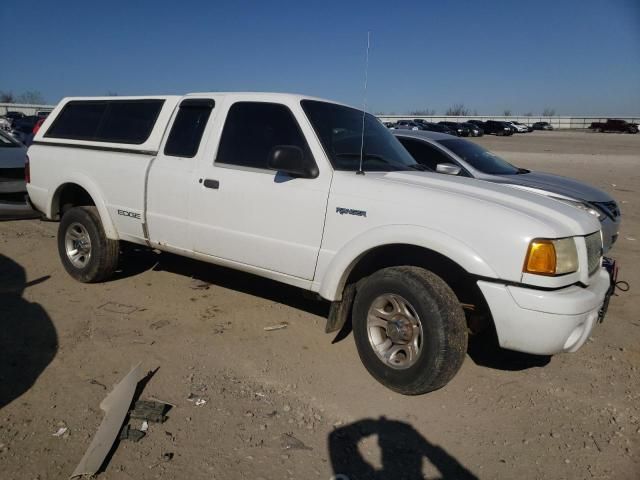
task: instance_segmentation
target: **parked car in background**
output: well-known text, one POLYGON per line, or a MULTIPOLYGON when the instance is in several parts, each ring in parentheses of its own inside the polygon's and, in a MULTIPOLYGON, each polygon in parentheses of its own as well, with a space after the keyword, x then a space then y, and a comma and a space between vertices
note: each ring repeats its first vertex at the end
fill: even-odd
POLYGON ((516 167, 478 144, 465 140, 430 132, 394 132, 394 134, 417 162, 436 172, 469 177, 504 184, 509 186, 539 193, 576 207, 591 214, 600 221, 602 228, 604 251, 608 251, 617 239, 620 225, 621 213, 616 201, 607 193, 588 184, 569 178, 542 172, 535 172, 516 167))
POLYGON ((420 124, 410 120, 400 120, 396 122, 396 123, 393 127, 394 129, 405 130, 420 130, 422 129, 420 125, 420 124))
POLYGON ((437 132, 454 136, 458 136, 458 133, 454 130, 445 125, 430 122, 423 121, 419 122, 420 126, 421 126, 421 130, 437 132))
POLYGON ((485 121, 474 119, 472 119, 467 121, 467 123, 470 123, 476 125, 481 128, 484 128, 485 122, 485 121))
POLYGON ((39 118, 46 118, 52 112, 48 110, 43 110, 45 111, 37 111, 35 115, 36 116, 39 118))
POLYGON ((484 130, 478 125, 474 123, 465 122, 460 124, 468 128, 470 132, 469 136, 476 137, 480 137, 484 135, 484 130))
POLYGON ((514 127, 510 126, 506 122, 500 121, 489 120, 485 122, 483 129, 485 134, 494 134, 498 136, 506 136, 513 135, 514 131, 514 127))
POLYGON ((624 132, 633 134, 638 133, 638 124, 628 122, 624 120, 614 119, 609 119, 605 122, 593 122, 589 128, 594 130, 598 132, 624 132))
POLYGON ((11 122, 12 122, 18 119, 25 117, 25 114, 21 112, 17 111, 9 111, 3 116, 7 119, 11 122))
POLYGON ((553 127, 547 122, 542 121, 540 122, 536 122, 532 124, 532 129, 535 130, 553 130, 553 127))
POLYGON ((14 120, 12 124, 11 134, 19 141, 28 147, 30 145, 34 135, 33 130, 37 123, 40 119, 35 115, 33 116, 26 116, 19 119, 14 120))
POLYGON ((39 215, 28 204, 26 200, 25 164, 27 148, 16 140, 6 132, 0 130, 0 220, 30 217, 36 217, 39 215))
POLYGON ((514 121, 505 121, 507 122, 504 122, 513 127, 514 131, 514 133, 526 133, 529 131, 527 126, 514 121))
POLYGON ((518 126, 523 128, 526 129, 526 132, 532 132, 533 130, 533 128, 529 125, 516 121, 512 121, 513 124, 518 127, 518 126))
POLYGON ((439 125, 444 125, 455 131, 458 136, 466 137, 470 135, 470 128, 465 125, 466 124, 456 122, 448 121, 442 121, 437 123, 441 124, 439 125))

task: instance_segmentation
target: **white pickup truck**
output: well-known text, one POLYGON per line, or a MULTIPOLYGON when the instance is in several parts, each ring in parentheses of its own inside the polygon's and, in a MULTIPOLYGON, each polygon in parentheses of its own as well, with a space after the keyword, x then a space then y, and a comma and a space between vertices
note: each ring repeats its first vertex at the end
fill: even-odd
POLYGON ((609 274, 602 266, 602 242, 599 222, 591 215, 544 196, 467 178, 452 178, 424 171, 383 125, 371 115, 340 104, 299 95, 256 93, 204 93, 181 96, 65 98, 45 121, 29 149, 28 192, 33 205, 50 220, 59 220, 58 247, 63 265, 71 276, 84 283, 104 280, 118 267, 119 241, 131 242, 256 274, 311 291, 332 302, 326 331, 337 331, 350 321, 359 354, 367 370, 384 385, 403 394, 419 394, 441 387, 455 375, 465 358, 468 334, 482 317, 496 331, 501 347, 536 354, 551 354, 578 350, 605 312, 610 284, 609 274))

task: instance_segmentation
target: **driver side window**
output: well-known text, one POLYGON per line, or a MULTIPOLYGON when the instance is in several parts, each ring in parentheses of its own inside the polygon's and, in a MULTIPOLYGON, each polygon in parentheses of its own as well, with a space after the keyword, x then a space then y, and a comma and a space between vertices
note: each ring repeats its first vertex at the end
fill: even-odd
POLYGON ((282 145, 291 145, 298 146, 303 152, 306 159, 311 163, 315 162, 305 139, 291 111, 284 105, 271 103, 253 102, 237 102, 230 107, 223 130, 215 163, 262 169, 268 169, 268 157, 274 147, 282 145))

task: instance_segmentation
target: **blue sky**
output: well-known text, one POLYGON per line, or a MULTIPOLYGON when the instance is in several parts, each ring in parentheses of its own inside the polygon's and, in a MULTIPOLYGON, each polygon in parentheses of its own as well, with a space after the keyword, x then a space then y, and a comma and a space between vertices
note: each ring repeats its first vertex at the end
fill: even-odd
POLYGON ((5 58, 0 71, 0 91, 39 90, 50 103, 71 95, 186 93, 196 91, 289 91, 324 97, 356 105, 362 105, 366 31, 372 31, 368 97, 369 111, 402 112, 430 107, 440 113, 458 102, 481 114, 501 113, 508 108, 515 114, 552 108, 559 114, 640 114, 640 0, 529 0, 382 2, 286 1, 278 2, 158 0, 154 1, 1 1, 0 18, 5 58))

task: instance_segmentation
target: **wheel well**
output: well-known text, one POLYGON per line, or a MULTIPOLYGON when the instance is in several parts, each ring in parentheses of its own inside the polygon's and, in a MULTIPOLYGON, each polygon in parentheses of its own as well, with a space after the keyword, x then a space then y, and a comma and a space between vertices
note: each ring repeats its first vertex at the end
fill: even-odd
POLYGON ((357 284, 360 280, 383 268, 407 265, 422 267, 434 273, 443 279, 451 288, 464 308, 470 328, 474 331, 482 330, 490 317, 490 312, 483 295, 477 284, 475 277, 455 262, 442 254, 426 248, 404 244, 390 244, 369 250, 353 263, 342 287, 353 284, 357 284))
POLYGON ((90 194, 82 187, 76 184, 68 183, 59 187, 53 199, 52 210, 52 216, 57 219, 60 219, 63 213, 70 208, 78 206, 95 206, 95 203, 90 194))

